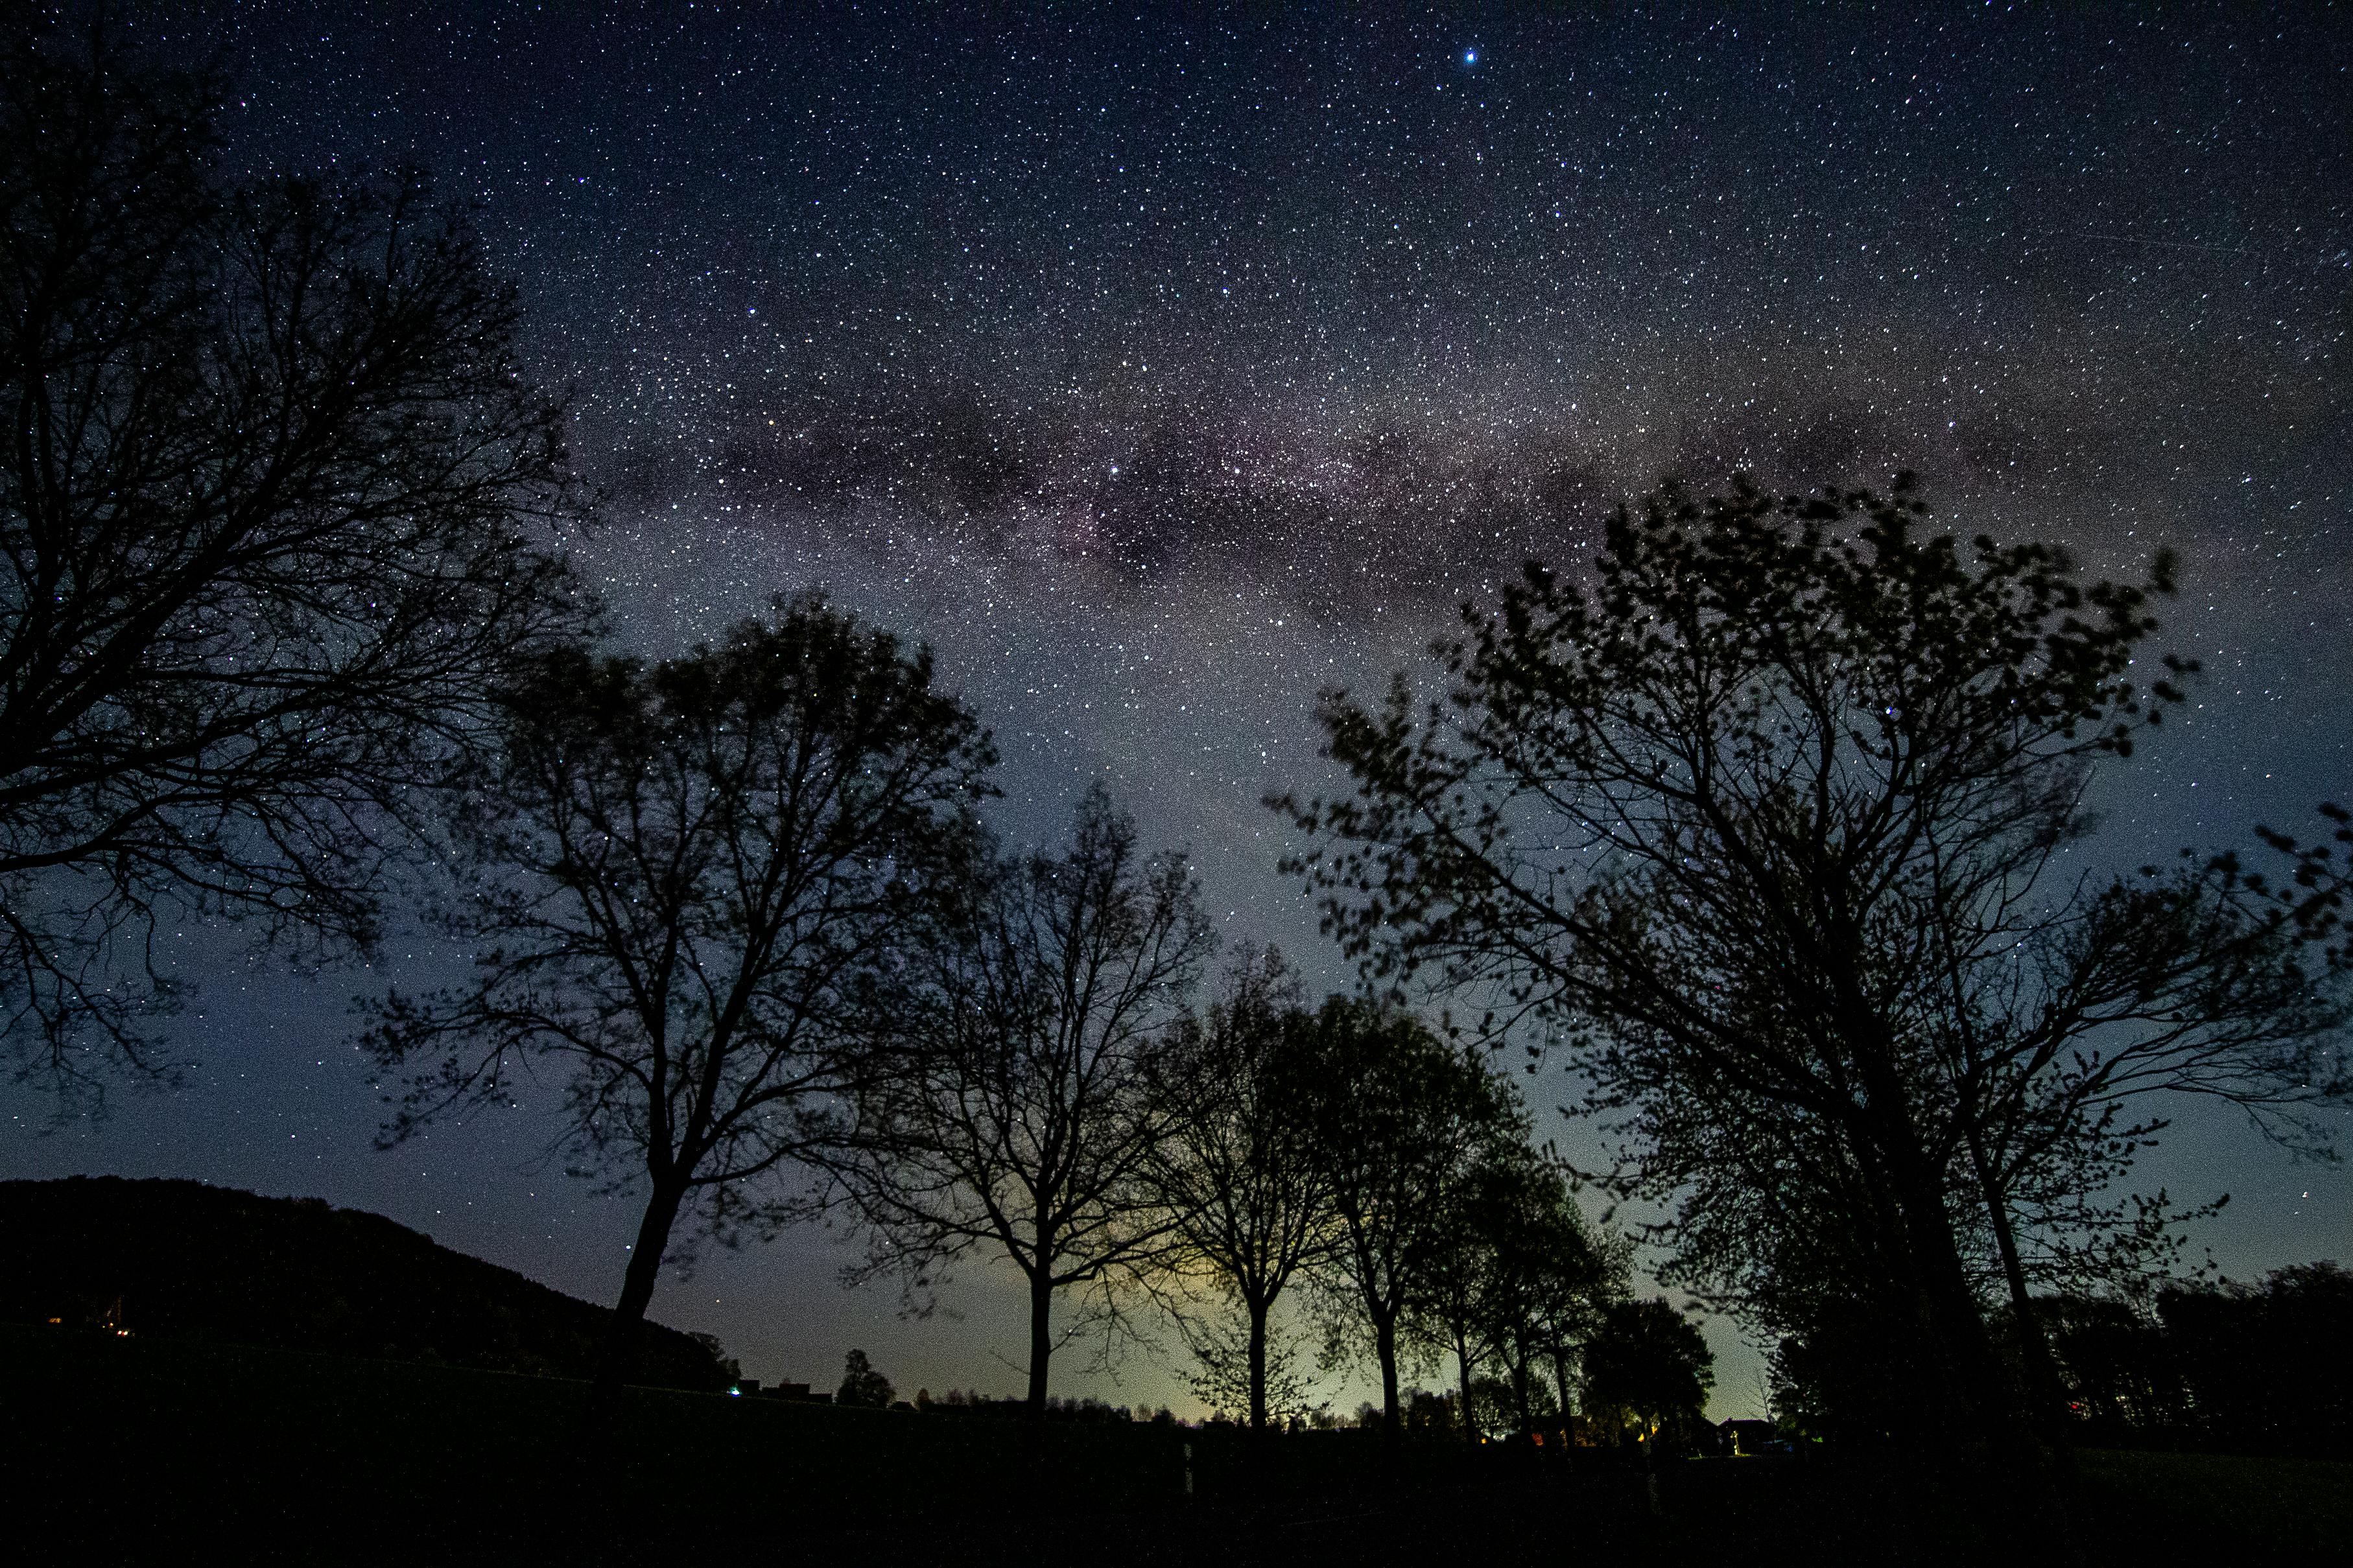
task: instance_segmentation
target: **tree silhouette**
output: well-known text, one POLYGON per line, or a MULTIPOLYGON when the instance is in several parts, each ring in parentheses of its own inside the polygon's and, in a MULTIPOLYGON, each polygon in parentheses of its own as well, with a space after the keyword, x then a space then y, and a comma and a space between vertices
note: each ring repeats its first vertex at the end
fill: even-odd
POLYGON ((512 348, 520 312, 512 287, 491 277, 464 213, 435 202, 420 178, 275 175, 233 188, 215 169, 219 80, 165 69, 126 54, 104 19, 77 37, 29 8, 0 35, 0 373, 12 430, 0 477, 0 1027, 58 1089, 100 1087, 67 1042, 83 1026, 98 1031, 118 1066, 164 1068, 139 1019, 171 991, 152 965, 149 940, 163 904, 363 951, 376 937, 385 866, 491 736, 494 690, 521 661, 581 624, 584 598, 551 549, 583 510, 565 460, 563 408, 523 377, 512 348))
POLYGON ((852 1349, 847 1353, 844 1376, 836 1394, 836 1403, 843 1406, 887 1409, 895 1399, 895 1390, 888 1378, 872 1367, 865 1352, 860 1349, 852 1349))
POLYGON ((1432 1274, 1454 1232, 1446 1200, 1493 1146, 1518 1132, 1521 1114, 1509 1088, 1476 1056, 1447 1043, 1409 1016, 1365 1000, 1334 997, 1320 1010, 1311 1032, 1307 1098, 1340 1235, 1324 1271, 1328 1293, 1342 1305, 1342 1324, 1354 1322, 1373 1353, 1382 1379, 1384 1431, 1393 1439, 1399 1432, 1398 1363, 1402 1336, 1412 1327, 1409 1315, 1432 1287, 1432 1274))
POLYGON ((1612 1304, 1603 1310, 1597 1332, 1585 1350, 1582 1394, 1588 1411, 1614 1410, 1651 1435, 1677 1443, 1685 1442, 1703 1417, 1707 1393, 1714 1384, 1713 1356, 1698 1329, 1662 1297, 1612 1304))
POLYGON ((1585 1348, 1599 1331, 1609 1307, 1624 1299, 1630 1272, 1630 1251, 1620 1237, 1593 1233, 1560 1171, 1553 1163, 1515 1150, 1515 1156, 1492 1165, 1483 1183, 1482 1223, 1491 1256, 1479 1304, 1480 1330, 1508 1384, 1520 1432, 1534 1430, 1535 1382, 1548 1363, 1559 1411, 1565 1416, 1571 1411, 1572 1367, 1580 1363, 1585 1348))
POLYGON ((900 1053, 893 1072, 862 1086, 832 1168, 839 1191, 872 1237, 873 1249, 853 1279, 896 1272, 907 1282, 913 1310, 924 1310, 940 1269, 978 1247, 1008 1258, 1024 1277, 1029 1298, 1029 1413, 1045 1415, 1056 1294, 1076 1288, 1090 1320, 1113 1331, 1123 1321, 1118 1288, 1166 1254, 1175 1226, 1151 1180, 1170 1119, 1153 1093, 1150 1062, 1168 1044, 1213 939, 1182 856, 1140 854, 1133 825, 1098 784, 1080 802, 1068 849, 1012 858, 979 851, 954 934, 928 955, 920 1005, 912 1002, 892 1021, 900 1053))
POLYGON ((2325 1261, 2274 1269, 2259 1284, 2223 1283, 2207 1288, 2176 1288, 2158 1291, 2156 1304, 2170 1361, 2187 1389, 2188 1425, 2206 1440, 2295 1453, 2353 1450, 2353 1372, 2347 1365, 2342 1348, 2353 1328, 2353 1270, 2325 1261))
POLYGON ((410 1137, 437 1114, 510 1102, 520 1077, 543 1065, 561 1079, 569 1111, 568 1148, 622 1185, 643 1180, 648 1195, 618 1304, 617 1339, 602 1384, 619 1379, 678 1219, 725 1226, 770 1204, 757 1184, 826 1135, 828 1098, 855 1091, 873 1060, 872 1032, 899 1002, 960 858, 993 752, 972 714, 933 687, 930 658, 807 596, 736 627, 723 644, 655 665, 569 649, 551 656, 508 698, 504 760, 458 826, 470 880, 442 914, 448 931, 478 951, 471 983, 428 997, 386 996, 368 1040, 385 1068, 411 1075, 386 1142, 410 1137))
MULTIPOLYGON (((2134 665, 2171 567, 2161 556, 2147 587, 2083 584, 2057 551, 1926 533, 1923 505, 1901 479, 1894 491, 1771 497, 1745 485, 1704 502, 1671 489, 1610 518, 1588 593, 1533 563, 1492 615, 1466 606, 1467 637, 1440 649, 1454 689, 1422 711, 1401 679, 1377 710, 1331 693, 1324 712, 1331 752, 1353 775, 1354 798, 1282 806, 1325 842, 1294 863, 1325 896, 1327 924, 1379 973, 1492 989, 1495 1027, 1550 1030, 1590 1084, 1588 1109, 1624 1116, 1638 1137, 1633 1187, 1672 1197, 1712 1151, 1765 1127, 1793 1226, 1810 1235, 1871 1237, 1851 1258, 1920 1331, 1921 1376, 1978 1454, 2032 1468, 2020 1426, 2023 1402, 1986 1330, 1968 1255, 1971 1240, 2034 1191, 2063 1194, 2126 1138, 2110 1109, 2139 1090, 2188 1089, 2285 1110, 2340 1093, 2345 1079, 2321 1043, 2342 1005, 2303 983, 2296 923, 2222 869, 2092 889, 2048 890, 2094 762, 2121 754, 2179 693, 2134 665)), ((1748 1235, 1771 1267, 1791 1237, 1776 1207, 1748 1235)))
MULTIPOLYGON (((1691 1093, 1652 1096, 1635 1125, 1647 1145, 1643 1174, 1662 1187, 1675 1171, 1686 1178, 1670 1221, 1650 1233, 1674 1247, 1661 1281, 1704 1291, 1779 1342, 1775 1363, 1790 1368, 1789 1397, 1777 1397, 1777 1409, 1806 1405, 1806 1428, 1818 1434, 1908 1445, 1949 1440, 1949 1412, 1921 1401, 1920 1390, 1938 1384, 1935 1349, 1926 1339, 1905 1258, 1900 1220, 1852 1142, 1830 1124, 1704 1082, 1691 1093)), ((1954 1214, 1966 1217, 1975 1205, 1965 1184, 1947 1184, 1954 1214)), ((1969 1258, 1973 1279, 1990 1280, 1989 1248, 1978 1247, 1969 1258)))
POLYGON ((1422 1197, 1431 1218, 1402 1324, 1407 1336, 1428 1350, 1454 1359, 1462 1436, 1473 1447, 1482 1440, 1474 1395, 1477 1371, 1499 1349, 1493 1337, 1495 1296, 1505 1264, 1505 1217, 1522 1166, 1535 1157, 1525 1142, 1531 1125, 1515 1106, 1457 1166, 1435 1172, 1436 1183, 1422 1197))
MULTIPOLYGON (((1430 1200, 1437 1216, 1408 1313, 1407 1331, 1427 1350, 1454 1359, 1460 1409, 1477 1412, 1481 1367, 1493 1365, 1516 1431, 1531 1431, 1535 1393, 1532 1381, 1550 1365, 1560 1410, 1569 1409, 1570 1372, 1604 1305, 1622 1295, 1630 1266, 1625 1247, 1596 1237, 1578 1209, 1561 1172, 1546 1155, 1526 1143, 1527 1120, 1515 1112, 1496 1126, 1490 1140, 1430 1200)), ((1463 1423, 1465 1442, 1476 1447, 1483 1435, 1477 1420, 1463 1423)))
MULTIPOLYGON (((1239 1306, 1244 1321, 1241 1392, 1253 1431, 1268 1424, 1269 1313, 1293 1278, 1323 1258, 1335 1241, 1327 1173, 1308 1113, 1306 1031, 1310 1021, 1298 1004, 1298 980, 1271 948, 1236 969, 1223 996, 1199 1019, 1187 1019, 1152 1065, 1153 1092, 1167 1119, 1167 1134, 1155 1147, 1149 1178, 1174 1226, 1171 1267, 1185 1276, 1203 1272, 1239 1306)), ((1197 1343, 1216 1361, 1219 1346, 1197 1343)))
POLYGON ((2168 1122, 2145 1104, 2155 1095, 2193 1094, 2235 1103, 2276 1141, 2325 1154, 2332 1139, 2311 1108, 2347 1097, 2353 1082, 2330 1042, 2353 1015, 2344 977, 2310 972, 2316 931, 2299 922, 2313 902, 2284 910, 2228 856, 2165 875, 2155 869, 2052 896, 2044 889, 2052 847, 2080 828, 2072 796, 2006 845, 1938 846, 1913 921, 1921 971, 1935 977, 1917 1024, 1930 1071, 1952 1099, 1945 1117, 1978 1202, 1967 1223, 1987 1228, 2036 1384, 2044 1430, 2064 1440, 2063 1395, 2032 1310, 2031 1285, 2067 1285, 2168 1261, 2178 1247, 2168 1202, 2103 1200, 2168 1122))

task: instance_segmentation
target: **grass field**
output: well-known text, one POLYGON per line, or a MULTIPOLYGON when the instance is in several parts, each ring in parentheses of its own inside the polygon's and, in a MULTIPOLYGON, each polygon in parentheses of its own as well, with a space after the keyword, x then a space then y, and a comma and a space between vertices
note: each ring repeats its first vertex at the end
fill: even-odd
MULTIPOLYGON (((2010 1500, 1956 1494, 1931 1458, 1906 1471, 1815 1458, 1688 1462, 1665 1468, 1654 1518, 1641 1473, 1590 1458, 1574 1472, 1524 1454, 1413 1446, 1390 1458, 1366 1434, 1324 1434, 1253 1444, 1241 1435, 1122 1426, 1026 1426, 997 1419, 856 1410, 632 1388, 612 1439, 584 1451, 579 1383, 235 1347, 113 1340, 49 1328, 0 1328, 11 1538, 34 1548, 18 1561, 179 1561, 194 1553, 251 1562, 666 1563, 720 1554, 747 1562, 1484 1563, 1658 1561, 1896 1562, 2019 1555, 2010 1500)), ((2327 1561, 2353 1537, 2353 1464, 2137 1452, 2083 1455, 2084 1561, 2150 1563, 2212 1550, 2327 1561)))

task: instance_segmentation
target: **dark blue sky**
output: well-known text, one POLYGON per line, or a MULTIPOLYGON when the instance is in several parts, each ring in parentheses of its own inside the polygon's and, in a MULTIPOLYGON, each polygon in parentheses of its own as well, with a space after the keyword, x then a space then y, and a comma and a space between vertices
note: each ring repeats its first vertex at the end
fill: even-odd
MULTIPOLYGON (((631 641, 662 653, 806 584, 938 646, 944 667, 997 731, 1014 836, 1051 833, 1087 779, 1106 777, 1156 841, 1190 845, 1233 944, 1276 939, 1335 984, 1260 796, 1322 779, 1310 716, 1319 685, 1375 680, 1525 555, 1574 563, 1604 500, 1674 473, 1704 485, 1744 468, 1781 482, 1856 481, 1914 467, 1960 529, 2063 541, 2099 571, 2134 573, 2160 542, 2182 550, 2185 590, 2160 640, 2207 665, 2189 719, 2105 782, 2105 856, 2244 842, 2256 821, 2303 827, 2316 800, 2353 796, 2353 29, 2337 11, 1953 8, 1911 22, 1837 7, 1762 24, 1643 9, 1368 21, 1349 12, 867 7, 384 6, 157 7, 146 27, 165 47, 223 47, 242 89, 229 124, 236 165, 417 163, 481 205, 491 247, 529 301, 532 358, 578 394, 577 455, 613 499, 587 556, 631 641)), ((550 1130, 530 1109, 385 1156, 366 1147, 378 1109, 344 1037, 344 998, 386 976, 236 969, 217 934, 191 931, 181 951, 209 985, 182 1030, 201 1068, 180 1095, 122 1095, 111 1121, 37 1136, 47 1108, 13 1090, 0 1172, 182 1174, 369 1207, 594 1299, 617 1290, 627 1218, 557 1172, 520 1170, 550 1130)), ((896 1323, 888 1292, 839 1293, 820 1237, 718 1260, 657 1300, 659 1316, 720 1332, 756 1373, 826 1379, 856 1342, 903 1384, 1015 1386, 1019 1340, 982 1280, 963 1322, 896 1323)), ((2148 1172, 2187 1200, 2236 1194, 2201 1239, 2235 1272, 2353 1251, 2353 1186, 2339 1171, 2293 1167, 2225 1117, 2192 1111, 2148 1172)), ((1137 1364, 1118 1390, 1075 1369, 1066 1388, 1166 1401, 1167 1376, 1137 1364)), ((1755 1405, 1753 1357, 1725 1363, 1717 1413, 1755 1405)), ((387 970, 428 973, 423 950, 402 945, 387 970)))

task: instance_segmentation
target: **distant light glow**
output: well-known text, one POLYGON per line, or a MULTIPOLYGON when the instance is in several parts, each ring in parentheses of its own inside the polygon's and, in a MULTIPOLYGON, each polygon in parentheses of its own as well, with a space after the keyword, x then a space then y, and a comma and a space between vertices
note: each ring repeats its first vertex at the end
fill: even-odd
MULTIPOLYGON (((787 22, 608 5, 484 35, 463 52, 339 51, 288 7, 236 7, 221 43, 242 66, 237 166, 415 159, 480 191, 484 239, 525 293, 526 362, 579 391, 577 455, 609 508, 581 557, 630 651, 680 651, 807 580, 911 640, 930 639, 1006 752, 991 821, 1011 844, 1058 840, 1080 778, 1104 778, 1151 844, 1189 844, 1239 944, 1279 942, 1324 986, 1353 983, 1294 879, 1276 876, 1263 793, 1315 783, 1319 687, 1370 692, 1530 558, 1582 571, 1613 501, 1677 472, 1704 489, 1746 469, 1770 489, 1883 481, 1895 463, 1917 467, 1944 517, 2009 541, 2058 533, 2102 574, 2137 578, 2152 531, 2170 535, 2212 595, 2195 624, 2260 696, 2177 734, 2116 799, 2115 840, 2221 848, 2260 820, 2298 825, 2346 769, 2353 423, 2341 342, 2352 166, 2339 24, 2290 6, 2259 27, 2169 11, 2122 30, 2091 7, 2057 7, 1957 52, 1925 8, 1837 8, 1731 42, 1711 16, 1562 5, 1360 32, 1305 8, 1264 8, 1258 45, 1208 49, 1178 7, 1060 40, 1047 69, 1022 28, 908 29, 876 8, 808 7, 787 22), (1425 52, 1462 26, 1495 30, 1517 65, 1494 82, 1451 78, 1425 52), (573 51, 631 62, 629 94, 569 91, 573 51), (568 185, 540 149, 596 149, 594 178, 568 185), (1852 60, 1939 62, 1859 81, 1852 60), (2097 61, 2099 92, 2050 91, 2097 61), (439 112, 402 111, 422 81, 439 112)), ((101 1144, 16 1139, 0 1177, 65 1176, 155 1140, 212 1180, 470 1226, 493 1259, 603 1290, 620 1211, 515 1199, 512 1170, 554 1132, 547 1108, 520 1110, 396 1200, 374 1173, 376 1100, 269 1043, 294 1030, 340 1038, 351 980, 221 973, 174 1043, 253 1072, 121 1106, 101 1144), (257 1131, 255 1112, 317 1119, 325 1162, 257 1131)), ((865 1342, 872 1302, 788 1246, 731 1260, 756 1281, 697 1321, 730 1340, 869 1344, 879 1359, 934 1354, 923 1333, 865 1342)), ((2239 1277, 2329 1252, 2352 1186, 2336 1169, 2294 1226, 2215 1232, 2216 1257, 2239 1277)), ((2292 1174, 2219 1131, 2185 1133, 2177 1152, 2250 1184, 2292 1174)), ((994 1377, 976 1335, 955 1334, 934 1380, 994 1377)), ((2180 609, 2158 639, 2221 664, 2180 609)), ((1762 1366, 1726 1342, 1717 1398, 1762 1366)), ((170 951, 185 973, 215 951, 195 925, 170 951)), ((1136 1390, 1183 1404, 1182 1377, 1136 1390)), ((2236 672, 2200 695, 2235 705, 2236 672)))

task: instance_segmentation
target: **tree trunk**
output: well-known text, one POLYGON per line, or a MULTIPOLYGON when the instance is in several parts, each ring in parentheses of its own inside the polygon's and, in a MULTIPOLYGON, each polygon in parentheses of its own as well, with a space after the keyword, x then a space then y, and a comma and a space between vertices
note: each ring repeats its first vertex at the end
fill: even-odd
POLYGON ((1954 1394, 1961 1430, 1976 1439, 1986 1472, 2012 1493, 2021 1538, 2040 1535, 2067 1559, 2075 1555, 2071 1504, 2063 1484, 2033 1436, 2029 1412, 2013 1378, 1998 1355, 1963 1267, 1937 1174, 1908 1138, 1882 1142, 1904 1224, 1905 1246, 1929 1318, 1932 1348, 1947 1364, 1942 1370, 1954 1394))
POLYGON ((1962 1431, 1985 1447, 1987 1458, 1998 1465, 2015 1464, 2023 1440, 2022 1411, 1999 1361, 1962 1264, 1938 1172, 1923 1153, 1906 1094, 1895 1077, 1884 1031, 1876 1017, 1850 993, 1840 1021, 1854 1056, 1864 1095, 1864 1128, 1887 1177, 1903 1229, 1903 1253, 1924 1311, 1930 1351, 1942 1364, 1936 1368, 1962 1431))
POLYGON ((2036 1431, 2050 1447, 2063 1479, 2072 1486, 2073 1475, 2073 1435, 2067 1419, 2067 1393, 2052 1349, 2035 1313, 2006 1201, 1997 1188, 1979 1130, 1974 1124, 1968 1130, 1968 1142, 1974 1170, 1996 1239, 2032 1393, 2036 1431))
POLYGON ((1249 1327, 1248 1367, 1250 1429, 1262 1434, 1267 1425, 1266 1383, 1267 1375, 1267 1336, 1268 1303, 1252 1299, 1248 1303, 1249 1327))
POLYGON ((1050 1360, 1051 1355, 1050 1318, 1053 1287, 1050 1276, 1042 1267, 1030 1279, 1030 1353, 1027 1397, 1027 1415, 1031 1422, 1042 1422, 1046 1409, 1050 1360))
POLYGON ((1467 1447, 1478 1447, 1479 1436, 1473 1415, 1472 1393, 1472 1361, 1469 1351, 1466 1333, 1458 1328, 1454 1337, 1458 1359, 1460 1392, 1460 1419, 1467 1447))
POLYGON ((1915 1149, 1882 1146, 1895 1185, 1894 1196, 1903 1223, 1905 1247, 1933 1338, 1954 1401, 1968 1420, 1997 1448, 2014 1430, 2014 1411, 1975 1296, 1968 1287, 1940 1187, 1915 1149))
POLYGON ((1395 1319, 1392 1315, 1376 1316, 1374 1323, 1377 1358, 1380 1368, 1383 1394, 1383 1428, 1385 1439, 1393 1444, 1400 1437, 1401 1432, 1395 1319))
POLYGON ((688 1187, 681 1182, 657 1183, 649 1198, 625 1273, 624 1287, 611 1322, 590 1394, 591 1421, 599 1419, 617 1405, 619 1389, 633 1369, 643 1321, 658 1279, 661 1261, 688 1187))
POLYGON ((1551 1353, 1557 1392, 1563 1448, 1562 1455, 1564 1463, 1572 1463, 1576 1444, 1576 1419, 1571 1410, 1569 1382, 1567 1372, 1567 1357, 1556 1348, 1551 1353))

